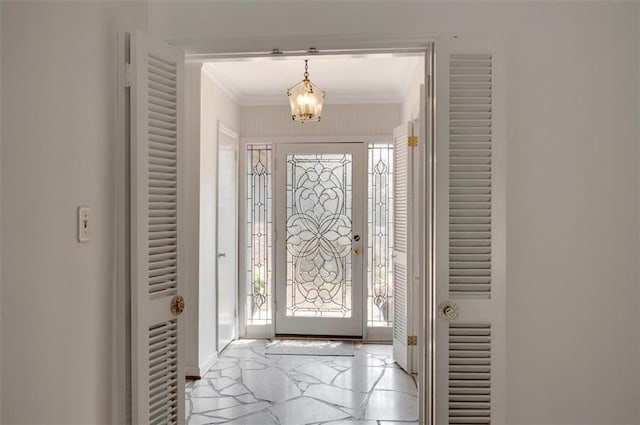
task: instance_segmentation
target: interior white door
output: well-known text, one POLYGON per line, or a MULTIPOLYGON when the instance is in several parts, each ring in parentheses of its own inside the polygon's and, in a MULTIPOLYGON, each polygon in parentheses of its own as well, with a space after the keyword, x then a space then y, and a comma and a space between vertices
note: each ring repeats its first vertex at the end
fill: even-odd
POLYGON ((363 217, 366 200, 365 147, 363 143, 309 143, 305 144, 276 144, 274 175, 276 254, 275 286, 276 296, 275 315, 276 334, 329 335, 361 336, 363 331, 363 249, 365 225, 363 217))
POLYGON ((217 347, 218 353, 222 350, 237 337, 237 291, 238 285, 237 272, 238 268, 237 251, 238 236, 237 215, 238 190, 237 181, 238 137, 236 132, 219 124, 218 135, 218 178, 217 235, 217 278, 218 282, 217 287, 217 331, 218 336, 217 347))
POLYGON ((504 67, 501 51, 492 44, 460 39, 438 44, 437 120, 436 157, 436 223, 435 227, 436 261, 436 413, 435 424, 505 424, 505 216, 504 67))
POLYGON ((184 300, 180 295, 183 288, 183 218, 182 203, 183 99, 184 55, 181 50, 151 38, 143 33, 132 34, 130 46, 131 126, 131 251, 132 422, 138 424, 183 424, 185 419, 183 324, 181 313, 184 308, 184 300))
POLYGON ((412 373, 412 362, 413 348, 408 337, 413 335, 413 321, 414 279, 414 233, 413 218, 414 214, 413 191, 413 149, 410 145, 410 139, 413 135, 412 123, 407 123, 395 128, 393 134, 394 156, 394 198, 393 213, 394 219, 393 242, 393 290, 394 310, 393 333, 393 357, 395 362, 408 372, 412 373))

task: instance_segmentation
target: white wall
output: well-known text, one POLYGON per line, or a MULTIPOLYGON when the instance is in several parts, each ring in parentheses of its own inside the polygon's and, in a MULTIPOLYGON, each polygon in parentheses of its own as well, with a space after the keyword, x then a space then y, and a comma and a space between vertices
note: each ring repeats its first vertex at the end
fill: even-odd
POLYGON ((311 45, 324 49, 350 36, 365 45, 367 39, 394 39, 429 33, 448 38, 453 35, 493 37, 504 43, 507 64, 507 241, 508 359, 507 364, 508 424, 630 424, 639 422, 639 270, 638 87, 638 5, 634 2, 365 2, 361 1, 343 2, 242 2, 226 3, 152 2, 149 7, 150 31, 176 41, 192 51, 219 50, 271 51, 272 47, 305 49, 311 45), (311 16, 315 19, 291 20, 291 16, 311 16), (246 16, 261 16, 260 20, 247 20, 246 16))
POLYGON ((233 130, 239 129, 239 121, 240 109, 214 81, 205 71, 201 73, 201 111, 200 134, 200 231, 199 292, 199 340, 198 345, 199 349, 198 364, 203 375, 216 357, 217 334, 216 321, 217 311, 216 307, 217 255, 216 225, 217 219, 217 170, 218 120, 233 130))
POLYGON ((401 104, 401 123, 417 120, 419 119, 420 105, 420 89, 421 85, 425 84, 425 59, 421 58, 412 74, 403 100, 401 104))
POLYGON ((116 36, 119 26, 146 29, 146 4, 130 2, 3 2, 1 27, 2 49, 2 161, 1 165, 2 223, 2 316, 0 320, 2 340, 2 404, 11 408, 3 409, 0 421, 5 424, 107 424, 115 422, 111 415, 112 316, 115 251, 116 36), (76 240, 76 209, 79 204, 91 206, 94 221, 91 243, 79 244, 76 240))
POLYGON ((344 104, 336 105, 330 104, 323 107, 322 121, 302 124, 292 120, 289 106, 241 106, 241 137, 296 136, 350 136, 389 135, 398 124, 400 116, 400 104, 344 104))

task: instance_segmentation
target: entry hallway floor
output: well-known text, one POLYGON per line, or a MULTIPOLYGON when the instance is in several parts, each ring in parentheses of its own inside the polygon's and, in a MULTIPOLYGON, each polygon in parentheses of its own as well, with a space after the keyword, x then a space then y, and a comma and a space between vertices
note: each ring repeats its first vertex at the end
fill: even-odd
POLYGON ((356 344, 355 357, 325 356, 264 355, 266 340, 238 340, 225 349, 209 372, 200 380, 187 383, 186 391, 187 425, 218 424, 251 425, 321 425, 384 425, 417 424, 417 390, 414 380, 392 361, 392 345, 356 344))

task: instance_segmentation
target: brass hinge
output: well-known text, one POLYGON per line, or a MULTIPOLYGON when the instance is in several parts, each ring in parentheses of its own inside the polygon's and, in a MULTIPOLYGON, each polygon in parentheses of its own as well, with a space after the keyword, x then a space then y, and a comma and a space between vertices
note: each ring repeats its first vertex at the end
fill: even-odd
POLYGON ((417 346, 417 336, 408 336, 407 341, 407 345, 410 346, 417 346))
POLYGON ((416 136, 409 136, 408 139, 408 146, 410 147, 414 147, 418 146, 418 137, 416 136))

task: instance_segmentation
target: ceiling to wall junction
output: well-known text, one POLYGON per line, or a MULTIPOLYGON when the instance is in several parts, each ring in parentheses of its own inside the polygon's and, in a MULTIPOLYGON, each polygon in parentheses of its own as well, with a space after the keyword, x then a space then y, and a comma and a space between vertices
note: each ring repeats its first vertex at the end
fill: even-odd
MULTIPOLYGON (((412 76, 422 58, 415 56, 394 56, 387 54, 379 54, 356 57, 341 55, 312 56, 309 61, 309 73, 311 81, 327 93, 326 104, 369 103, 401 103, 406 93, 412 76)), ((204 69, 239 105, 283 105, 288 103, 286 90, 302 80, 304 71, 304 57, 258 58, 209 62, 204 64, 204 69)))

